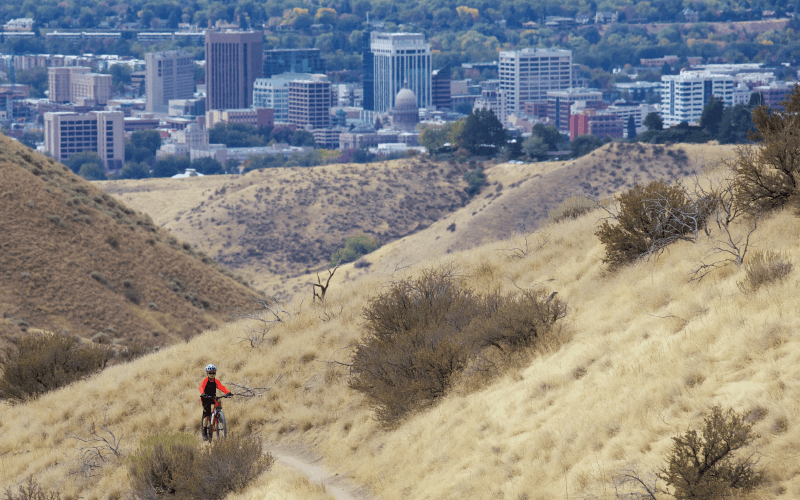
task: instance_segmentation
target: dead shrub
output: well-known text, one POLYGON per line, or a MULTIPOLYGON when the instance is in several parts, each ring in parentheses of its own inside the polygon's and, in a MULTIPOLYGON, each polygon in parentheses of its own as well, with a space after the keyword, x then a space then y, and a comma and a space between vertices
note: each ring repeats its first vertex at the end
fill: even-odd
POLYGON ((92 343, 80 345, 76 337, 62 333, 48 333, 41 335, 33 335, 22 338, 16 347, 5 351, 4 360, 0 361, 3 371, 0 381, 0 397, 7 399, 25 399, 66 385, 105 368, 112 355, 111 351, 104 346, 92 343))
POLYGON ((393 426, 408 414, 432 405, 450 389, 460 374, 489 346, 497 346, 504 355, 528 347, 535 347, 552 323, 562 318, 565 310, 561 303, 533 292, 527 292, 521 297, 496 293, 481 295, 465 287, 451 266, 423 271, 420 278, 397 281, 386 291, 371 299, 364 311, 366 336, 353 354, 350 387, 364 394, 372 405, 378 420, 387 427, 393 426), (548 317, 534 317, 543 313, 548 317))
POLYGON ((29 477, 26 483, 17 487, 16 493, 9 486, 5 491, 5 500, 60 500, 60 494, 56 491, 46 491, 39 485, 33 477, 29 477))
POLYGON ((178 499, 204 498, 209 499, 222 499, 232 492, 242 491, 248 483, 270 468, 275 459, 269 454, 264 454, 262 440, 258 437, 241 437, 235 436, 215 441, 208 446, 201 446, 198 437, 184 433, 150 436, 141 442, 139 450, 132 454, 128 462, 128 470, 133 498, 152 500, 168 495, 178 499))
POLYGON ((743 293, 752 293, 759 289, 760 287, 775 281, 779 281, 786 277, 792 270, 793 264, 786 254, 782 252, 770 251, 761 252, 755 250, 745 265, 745 279, 737 284, 743 293))

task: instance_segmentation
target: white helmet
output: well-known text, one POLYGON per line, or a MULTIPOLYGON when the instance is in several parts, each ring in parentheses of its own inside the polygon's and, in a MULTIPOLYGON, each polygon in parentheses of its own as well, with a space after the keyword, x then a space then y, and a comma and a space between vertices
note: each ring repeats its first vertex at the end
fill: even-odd
POLYGON ((217 369, 215 365, 213 364, 209 364, 205 367, 205 371, 208 372, 216 372, 217 369))

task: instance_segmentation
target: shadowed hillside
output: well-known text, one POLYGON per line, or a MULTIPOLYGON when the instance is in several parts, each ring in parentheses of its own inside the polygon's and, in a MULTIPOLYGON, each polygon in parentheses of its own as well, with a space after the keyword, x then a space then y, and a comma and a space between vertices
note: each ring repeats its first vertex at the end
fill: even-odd
POLYGON ((230 319, 236 308, 247 308, 254 292, 224 273, 213 261, 154 225, 148 216, 136 212, 72 173, 66 167, 0 135, 0 230, 2 250, 0 254, 0 335, 4 338, 30 330, 67 330, 87 339, 102 333, 115 343, 126 344, 134 340, 146 345, 168 345, 188 338, 230 319))

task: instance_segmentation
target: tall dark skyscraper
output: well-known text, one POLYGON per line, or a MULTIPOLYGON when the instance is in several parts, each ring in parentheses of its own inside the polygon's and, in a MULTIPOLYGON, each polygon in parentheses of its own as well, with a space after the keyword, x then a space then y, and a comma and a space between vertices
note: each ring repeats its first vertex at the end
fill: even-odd
POLYGON ((268 50, 263 52, 263 77, 266 78, 285 73, 304 73, 321 74, 325 73, 325 61, 321 56, 321 50, 316 49, 284 49, 268 50))
POLYGON ((375 111, 374 102, 374 55, 371 50, 371 33, 368 28, 363 32, 362 41, 362 67, 363 89, 363 95, 362 106, 364 110, 375 111))
POLYGON ((253 88, 255 80, 263 75, 263 49, 262 32, 244 32, 240 31, 218 32, 209 30, 206 34, 206 74, 207 110, 249 108, 252 104, 253 88))

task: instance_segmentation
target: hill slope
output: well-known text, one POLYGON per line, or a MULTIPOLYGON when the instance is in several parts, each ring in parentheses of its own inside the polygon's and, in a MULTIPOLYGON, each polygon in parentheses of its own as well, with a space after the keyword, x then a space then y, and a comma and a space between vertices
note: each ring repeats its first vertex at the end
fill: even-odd
MULTIPOLYGON (((673 244, 659 259, 641 262, 612 274, 600 262, 604 249, 595 236, 599 214, 548 227, 548 241, 523 258, 509 258, 498 249, 523 246, 521 238, 499 241, 444 256, 431 253, 413 269, 397 270, 376 258, 371 274, 347 281, 335 278, 324 304, 298 300, 287 305, 262 345, 251 349, 239 342, 258 322, 236 322, 123 366, 115 366, 89 380, 13 408, 0 423, 0 448, 3 471, 2 487, 35 474, 42 483, 72 493, 103 497, 125 492, 124 458, 101 464, 92 477, 70 474, 80 466, 79 446, 68 435, 84 435, 91 423, 105 421, 113 432, 124 435, 122 455, 135 450, 139 439, 158 431, 196 431, 199 415, 196 393, 204 364, 213 360, 219 367, 219 378, 237 393, 252 392, 225 404, 229 422, 237 432, 257 432, 269 440, 313 447, 339 474, 348 474, 383 499, 551 498, 618 498, 613 476, 631 463, 645 474, 662 466, 672 437, 699 426, 708 409, 716 403, 746 413, 760 435, 756 443, 767 477, 765 486, 749 498, 799 498, 800 469, 797 465, 800 363, 799 315, 795 306, 800 274, 796 269, 785 279, 746 296, 736 287, 745 271, 725 266, 699 282, 688 282, 688 273, 711 248, 709 242, 673 244), (363 334, 361 313, 368 300, 396 280, 448 261, 456 265, 467 286, 482 291, 548 287, 569 303, 564 343, 509 364, 502 376, 479 383, 466 378, 437 406, 412 416, 395 430, 380 429, 361 395, 349 389, 346 363, 363 334), (88 400, 68 412, 77 393, 88 400)), ((757 248, 785 251, 795 263, 800 262, 800 221, 789 212, 779 212, 762 221, 753 241, 757 248)), ((264 498, 261 484, 235 497, 239 499, 264 498)), ((282 498, 303 498, 302 493, 280 492, 282 498)))
POLYGON ((144 345, 168 345, 188 338, 230 319, 235 309, 249 307, 254 292, 223 273, 213 261, 194 252, 188 244, 184 247, 166 231, 155 226, 147 215, 139 214, 72 173, 66 167, 0 135, 0 233, 2 237, 0 256, 0 337, 18 334, 28 329, 57 330, 66 329, 87 339, 99 333, 124 344, 136 340, 144 345))
POLYGON ((152 214, 155 222, 207 252, 219 263, 247 276, 258 286, 263 286, 261 275, 284 278, 301 274, 326 264, 335 250, 344 246, 345 238, 362 232, 375 236, 383 243, 397 239, 427 226, 445 214, 463 205, 466 164, 434 164, 415 160, 390 162, 373 165, 339 165, 311 168, 284 168, 255 171, 242 176, 221 176, 181 179, 158 179, 139 181, 108 181, 101 184, 102 188, 142 211, 152 214))
POLYGON ((366 165, 336 165, 314 168, 271 169, 240 176, 216 176, 199 178, 110 181, 96 183, 108 193, 116 195, 127 204, 152 216, 153 220, 237 272, 246 275, 258 289, 299 292, 310 277, 301 275, 326 265, 333 251, 343 246, 344 238, 362 232, 375 235, 384 245, 416 233, 413 245, 400 245, 407 262, 429 257, 427 250, 436 238, 435 253, 462 250, 485 242, 510 237, 518 232, 521 224, 532 231, 566 196, 588 193, 602 198, 634 183, 686 175, 702 163, 712 162, 733 150, 730 146, 621 144, 611 143, 584 157, 568 162, 484 165, 488 183, 464 210, 455 211, 463 206, 464 173, 476 165, 427 162, 417 159, 366 165), (433 223, 439 229, 433 234, 425 229, 433 223))

